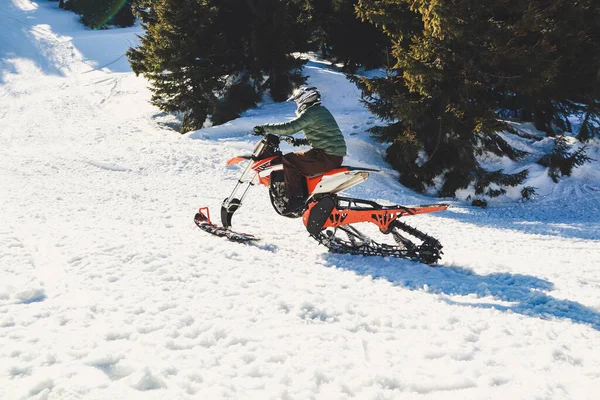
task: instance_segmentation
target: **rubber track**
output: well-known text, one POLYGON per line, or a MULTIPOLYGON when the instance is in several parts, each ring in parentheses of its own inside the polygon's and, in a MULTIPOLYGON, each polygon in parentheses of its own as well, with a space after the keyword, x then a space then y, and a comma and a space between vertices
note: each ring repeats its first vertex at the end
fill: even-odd
POLYGON ((441 257, 441 251, 442 247, 438 240, 414 228, 397 220, 393 222, 393 228, 396 228, 415 237, 423 242, 420 246, 413 243, 411 250, 402 244, 397 246, 378 243, 372 240, 367 244, 357 246, 333 236, 333 238, 325 233, 327 231, 321 231, 317 236, 313 236, 318 242, 328 248, 331 253, 371 256, 377 256, 403 258, 428 264, 435 264, 441 257))

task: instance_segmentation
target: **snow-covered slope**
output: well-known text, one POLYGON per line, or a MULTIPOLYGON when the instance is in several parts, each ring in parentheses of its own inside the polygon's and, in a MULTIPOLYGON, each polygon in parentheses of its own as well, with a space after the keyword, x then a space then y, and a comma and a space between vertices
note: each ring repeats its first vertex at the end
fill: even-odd
MULTIPOLYGON (((0 399, 445 399, 595 399, 600 388, 600 226, 597 163, 531 201, 493 204, 484 210, 455 202, 448 212, 415 217, 409 222, 440 239, 445 248, 440 268, 394 259, 331 255, 309 238, 300 221, 281 218, 271 209, 266 191, 257 187, 234 219, 234 225, 263 238, 255 245, 234 244, 199 231, 191 221, 198 206, 210 206, 215 212, 239 175, 239 167, 224 167, 227 158, 251 148, 254 140, 246 134, 254 124, 293 118, 294 105, 266 103, 230 123, 180 136, 171 130, 178 122, 148 104, 147 82, 131 73, 123 55, 141 29, 96 31, 84 30, 73 13, 60 11, 54 2, 11 0, 0 9, 0 250, 0 399)), ((354 196, 409 205, 433 202, 398 185, 395 172, 382 162, 382 148, 363 133, 375 120, 358 104, 358 92, 337 72, 313 61, 305 68, 311 83, 322 87, 325 103, 337 117, 350 145, 347 163, 383 169, 351 192, 354 196)))

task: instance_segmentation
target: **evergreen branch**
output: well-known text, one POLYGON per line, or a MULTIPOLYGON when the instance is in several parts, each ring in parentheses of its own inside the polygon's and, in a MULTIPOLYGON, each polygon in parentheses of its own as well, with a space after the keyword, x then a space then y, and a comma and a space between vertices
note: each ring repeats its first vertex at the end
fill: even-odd
POLYGON ((586 155, 586 145, 572 153, 568 153, 570 149, 564 136, 558 136, 555 140, 555 144, 551 153, 545 155, 536 162, 539 164, 548 168, 548 174, 556 184, 561 176, 570 176, 574 168, 584 165, 586 162, 593 161, 593 159, 586 155))
POLYGON ((544 137, 533 134, 527 132, 514 126, 508 125, 507 127, 507 131, 520 137, 537 141, 539 141, 543 139, 543 138, 544 137))

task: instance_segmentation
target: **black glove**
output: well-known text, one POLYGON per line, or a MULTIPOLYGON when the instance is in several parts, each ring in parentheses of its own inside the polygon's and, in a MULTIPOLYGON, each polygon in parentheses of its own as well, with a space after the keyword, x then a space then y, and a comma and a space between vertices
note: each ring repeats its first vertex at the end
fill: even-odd
POLYGON ((298 147, 301 146, 310 145, 308 139, 295 139, 293 145, 294 146, 298 147))
POLYGON ((264 134, 265 132, 265 130, 263 126, 255 126, 253 129, 253 135, 255 136, 259 136, 264 134))

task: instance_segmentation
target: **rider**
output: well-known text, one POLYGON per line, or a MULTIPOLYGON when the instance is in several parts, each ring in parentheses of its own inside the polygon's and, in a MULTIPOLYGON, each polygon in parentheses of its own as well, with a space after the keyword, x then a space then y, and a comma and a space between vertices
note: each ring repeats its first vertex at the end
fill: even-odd
POLYGON ((317 88, 304 86, 296 90, 287 101, 294 101, 297 105, 297 116, 294 120, 284 123, 263 125, 254 127, 254 133, 259 135, 265 132, 281 135, 291 135, 300 131, 304 132, 306 139, 297 142, 312 145, 310 150, 290 153, 283 155, 282 160, 284 168, 285 183, 289 198, 289 202, 282 212, 288 214, 298 210, 305 205, 306 197, 303 190, 303 175, 312 175, 326 172, 341 166, 343 158, 346 154, 347 149, 344 137, 332 114, 321 104, 321 97, 317 88))

